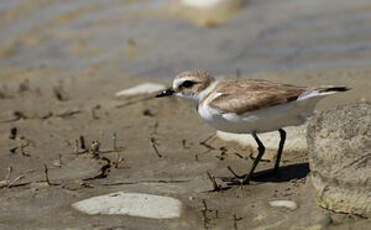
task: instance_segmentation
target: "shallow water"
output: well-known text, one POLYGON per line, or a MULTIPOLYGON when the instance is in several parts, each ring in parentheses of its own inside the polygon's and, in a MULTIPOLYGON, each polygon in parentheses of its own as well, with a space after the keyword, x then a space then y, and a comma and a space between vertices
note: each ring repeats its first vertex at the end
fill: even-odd
POLYGON ((204 27, 193 23, 184 17, 170 13, 168 9, 169 1, 153 0, 124 1, 120 0, 69 0, 65 1, 51 0, 2 0, 0 4, 0 66, 22 68, 46 66, 55 66, 73 69, 85 69, 94 64, 113 62, 118 63, 123 70, 135 75, 147 75, 161 77, 170 77, 174 74, 188 69, 201 68, 216 73, 233 73, 238 69, 242 72, 251 72, 307 68, 314 69, 327 67, 371 65, 371 2, 367 0, 350 1, 346 0, 330 0, 326 1, 316 0, 249 0, 245 8, 239 11, 229 20, 215 27, 204 27))

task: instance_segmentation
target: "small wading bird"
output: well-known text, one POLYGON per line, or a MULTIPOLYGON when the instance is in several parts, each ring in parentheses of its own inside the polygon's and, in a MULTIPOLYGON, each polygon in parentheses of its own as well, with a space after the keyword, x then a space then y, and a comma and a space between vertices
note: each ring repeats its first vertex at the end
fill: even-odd
POLYGON ((255 169, 264 154, 265 147, 256 134, 278 130, 280 134, 280 139, 278 151, 273 173, 277 175, 279 171, 280 160, 286 137, 286 133, 282 127, 300 125, 304 123, 307 117, 312 113, 317 102, 328 95, 349 90, 349 88, 342 86, 325 86, 314 88, 303 87, 286 84, 275 83, 265 80, 253 80, 249 79, 239 80, 228 80, 218 81, 208 73, 204 71, 196 70, 181 73, 175 77, 172 87, 162 92, 155 97, 170 96, 174 94, 184 99, 194 105, 199 114, 204 121, 218 130, 233 133, 248 133, 252 135, 258 146, 258 154, 249 173, 239 178, 240 183, 244 184, 248 184, 255 169))

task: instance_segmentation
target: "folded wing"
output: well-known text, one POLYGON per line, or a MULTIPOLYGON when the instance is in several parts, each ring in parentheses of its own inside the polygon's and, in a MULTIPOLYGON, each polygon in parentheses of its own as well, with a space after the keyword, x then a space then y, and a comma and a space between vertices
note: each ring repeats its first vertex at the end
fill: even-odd
POLYGON ((229 81, 223 82, 215 89, 219 96, 213 99, 209 104, 210 106, 226 113, 231 113, 242 114, 248 112, 257 110, 268 107, 286 103, 296 100, 300 95, 309 88, 285 84, 281 84, 263 80, 241 80, 239 81, 229 81))

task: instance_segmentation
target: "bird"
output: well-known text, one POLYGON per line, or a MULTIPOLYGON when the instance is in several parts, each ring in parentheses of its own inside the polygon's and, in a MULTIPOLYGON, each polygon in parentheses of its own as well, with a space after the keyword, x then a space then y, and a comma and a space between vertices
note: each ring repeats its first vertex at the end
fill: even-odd
POLYGON ((193 70, 180 73, 174 79, 171 87, 158 93, 156 97, 163 97, 175 95, 191 103, 199 114, 203 121, 218 130, 231 133, 244 134, 251 134, 258 145, 258 153, 248 174, 241 176, 236 175, 230 167, 229 170, 239 179, 239 183, 244 185, 249 183, 254 172, 265 151, 265 146, 257 135, 265 132, 278 131, 280 135, 280 140, 273 172, 274 175, 279 175, 279 166, 286 138, 286 131, 283 129, 288 126, 295 126, 303 124, 313 112, 316 104, 322 99, 329 95, 350 90, 348 87, 331 85, 316 87, 305 87, 287 84, 278 83, 266 80, 249 79, 229 80, 217 80, 208 72, 201 70, 193 70))

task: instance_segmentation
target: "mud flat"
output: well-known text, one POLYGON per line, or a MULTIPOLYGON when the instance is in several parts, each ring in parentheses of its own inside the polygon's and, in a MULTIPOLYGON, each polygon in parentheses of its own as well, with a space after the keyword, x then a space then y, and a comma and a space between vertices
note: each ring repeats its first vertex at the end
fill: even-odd
MULTIPOLYGON (((22 70, 9 66, 0 73, 0 193, 0 228, 5 229, 199 229, 344 229, 354 225, 359 229, 368 227, 371 221, 355 215, 337 214, 318 207, 314 201, 309 176, 308 158, 306 153, 284 155, 280 179, 261 175, 273 167, 273 162, 261 162, 251 185, 241 187, 226 183, 232 176, 226 166, 231 166, 238 174, 246 173, 251 166, 250 152, 256 149, 242 148, 236 144, 214 139, 207 140, 207 145, 200 143, 216 132, 202 122, 190 105, 174 98, 161 100, 152 98, 151 94, 115 98, 115 92, 147 82, 169 84, 167 80, 155 81, 150 76, 132 77, 121 70, 120 66, 114 63, 103 63, 80 71, 46 67, 22 70), (182 202, 183 206, 180 217, 166 220, 160 220, 118 215, 87 215, 72 209, 71 204, 92 197, 121 191, 127 193, 143 193, 175 198, 182 202), (296 210, 269 204, 283 201, 296 205, 296 210), (207 172, 216 179, 217 188, 210 182, 207 172)), ((324 110, 337 104, 371 100, 369 92, 371 67, 349 69, 344 68, 304 71, 257 73, 248 77, 262 78, 305 85, 344 84, 353 88, 351 92, 326 98, 317 108, 324 110)))

